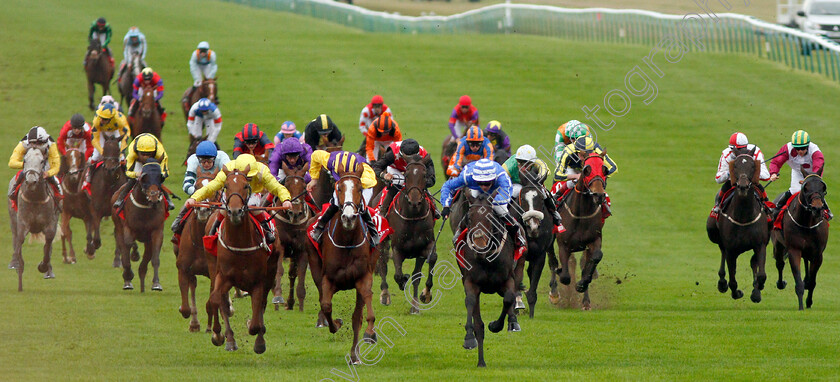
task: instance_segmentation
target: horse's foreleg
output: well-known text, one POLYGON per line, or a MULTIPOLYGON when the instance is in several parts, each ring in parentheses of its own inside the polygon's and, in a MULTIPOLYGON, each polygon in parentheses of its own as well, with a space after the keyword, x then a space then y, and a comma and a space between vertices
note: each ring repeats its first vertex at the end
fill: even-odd
POLYGON ((728 250, 726 254, 726 259, 729 276, 729 281, 728 285, 733 299, 739 299, 743 296, 743 292, 738 289, 738 284, 736 280, 737 254, 731 253, 728 250))
POLYGON ((350 352, 351 354, 351 363, 355 365, 361 363, 360 356, 357 352, 357 347, 360 328, 361 330, 362 313, 364 306, 364 299, 359 288, 359 282, 357 282, 356 295, 356 300, 353 314, 352 315, 352 321, 353 339, 350 352))
POLYGON ((93 111, 95 110, 93 99, 94 99, 95 87, 93 82, 89 79, 88 79, 89 105, 90 110, 93 111))
POLYGON ((547 255, 549 268, 551 276, 549 287, 550 285, 549 299, 551 303, 557 305, 560 301, 560 295, 557 289, 558 283, 558 278, 557 269, 559 265, 554 249, 554 239, 552 242, 547 248, 547 255))
POLYGON ((162 291, 163 289, 159 277, 160 257, 160 253, 163 243, 163 229, 161 228, 152 233, 150 243, 144 246, 146 251, 148 251, 151 258, 151 264, 153 268, 152 291, 162 291))
POLYGON ((249 334, 258 336, 256 337, 254 345, 254 352, 258 354, 264 353, 266 349, 266 344, 264 338, 266 330, 263 320, 264 320, 264 316, 265 304, 267 300, 267 291, 264 286, 258 284, 250 291, 252 310, 252 317, 249 326, 249 334))
POLYGON ((72 246, 72 234, 69 223, 70 219, 70 213, 62 213, 61 218, 61 236, 62 252, 63 262, 66 264, 72 264, 71 257, 72 257, 75 257, 72 246), (67 249, 68 245, 70 248, 71 258, 67 256, 67 249))
MULTIPOLYGON (((411 305, 410 312, 412 314, 420 314, 418 295, 419 291, 418 289, 421 281, 422 275, 422 268, 425 262, 423 257, 417 257, 415 260, 415 265, 414 269, 410 278, 411 283, 412 295, 413 293, 411 300, 409 301, 411 305)), ((407 298, 408 298, 408 293, 405 293, 407 298)))
MULTIPOLYGON (((463 347, 468 350, 476 348, 479 345, 476 337, 477 333, 476 322, 473 321, 479 308, 478 303, 478 296, 480 292, 470 279, 464 279, 465 302, 466 312, 467 314, 465 328, 466 333, 464 341, 463 347)), ((481 325, 481 331, 483 334, 483 322, 481 325)))
POLYGON ((560 283, 564 285, 569 285, 571 282, 571 275, 569 269, 569 259, 570 253, 568 249, 559 239, 557 240, 558 246, 558 255, 560 262, 560 266, 561 268, 559 278, 560 283))
POLYGON ((726 269, 725 271, 726 263, 726 252, 723 246, 719 244, 719 249, 721 253, 720 267, 718 272, 719 278, 718 285, 717 287, 720 293, 725 293, 728 289, 728 285, 726 279, 726 269))
POLYGON ((93 218, 89 216, 88 218, 84 219, 85 226, 86 230, 86 236, 85 253, 90 261, 95 257, 94 255, 95 251, 93 233, 93 218))
POLYGON ((591 283, 597 267, 602 258, 603 254, 601 250, 601 240, 599 237, 588 246, 588 250, 585 256, 586 258, 585 264, 581 273, 581 280, 576 285, 576 289, 579 294, 586 291, 590 283, 591 283))
POLYGON ((400 290, 405 290, 405 286, 409 278, 409 277, 404 274, 403 269, 403 264, 405 257, 403 253, 399 250, 395 248, 392 248, 393 252, 392 256, 395 270, 394 277, 395 282, 397 283, 400 290))
POLYGON ((785 265, 785 258, 784 258, 786 250, 784 246, 778 241, 774 241, 773 246, 773 255, 778 273, 777 289, 785 289, 787 284, 783 277, 783 272, 785 265))
POLYGON ((23 291, 22 281, 24 268, 24 260, 22 256, 22 246, 27 232, 22 230, 27 228, 16 225, 14 233, 14 241, 13 245, 14 249, 12 261, 15 265, 15 270, 17 271, 18 279, 18 291, 21 292, 23 291))
POLYGON ((197 280, 195 275, 190 275, 189 280, 190 304, 190 332, 198 332, 200 328, 200 324, 197 317, 197 307, 195 295, 197 284, 197 280))
POLYGON ((117 242, 116 255, 119 257, 120 263, 123 268, 124 290, 132 290, 133 286, 131 282, 133 280, 134 274, 131 268, 131 264, 129 250, 131 243, 133 243, 133 238, 125 233, 119 221, 118 217, 114 219, 116 244, 117 242))
MULTIPOLYGON (((304 262, 303 256, 296 254, 296 274, 297 272, 296 283, 297 281, 296 291, 298 302, 298 307, 300 312, 303 312, 304 308, 304 302, 306 294, 305 279, 307 264, 308 263, 304 262)), ((292 280, 292 284, 294 284, 296 280, 292 280)))
POLYGON ((806 307, 811 308, 813 301, 813 295, 816 284, 816 279, 817 273, 821 265, 823 260, 822 253, 814 255, 809 267, 807 281, 804 286, 808 291, 808 295, 806 301, 806 307))
POLYGON ((788 251, 789 256, 788 256, 791 269, 795 283, 795 291, 798 299, 799 305, 799 310, 804 310, 803 301, 804 288, 804 284, 801 275, 801 270, 800 266, 801 258, 801 250, 797 249, 789 248, 788 251))
MULTIPOLYGON (((282 277, 284 273, 283 260, 284 256, 280 255, 277 260, 277 269, 275 273, 275 285, 272 291, 273 296, 272 302, 275 306, 275 310, 278 310, 280 305, 284 303, 282 295, 282 277)), ((294 261, 290 258, 290 273, 294 266, 294 261)), ((278 246, 278 251, 285 251, 282 245, 278 246)), ((288 303, 290 302, 286 301, 286 309, 289 309, 288 303)), ((291 280, 291 273, 290 278, 291 280)))
POLYGON ((39 264, 38 268, 40 272, 44 273, 44 279, 50 279, 55 278, 52 268, 51 261, 51 254, 53 242, 56 234, 56 225, 53 226, 44 231, 45 243, 43 249, 43 255, 42 262, 39 264))
POLYGON ((484 352, 483 345, 485 336, 484 323, 481 317, 480 308, 480 291, 476 295, 476 299, 475 308, 473 312, 474 332, 478 348, 478 360, 477 367, 487 367, 484 359, 484 352))
POLYGON ((146 242, 148 243, 144 243, 144 251, 143 256, 140 263, 138 267, 138 271, 141 285, 141 293, 145 292, 145 279, 148 269, 149 262, 150 262, 152 257, 152 253, 151 249, 153 244, 146 242))
POLYGON ((380 304, 387 306, 391 304, 391 297, 388 288, 387 277, 389 254, 389 250, 383 247, 380 251, 380 255, 377 264, 377 270, 379 275, 381 279, 380 288, 381 291, 380 296, 380 304))
POLYGON ((342 324, 341 319, 333 320, 332 315, 332 299, 335 289, 333 285, 327 277, 322 277, 321 286, 321 294, 320 301, 321 311, 329 327, 330 333, 336 333, 342 324))
POLYGON ((529 263, 528 271, 529 277, 529 288, 526 294, 527 301, 529 306, 529 317, 534 319, 535 310, 535 306, 538 298, 537 289, 544 268, 546 257, 544 253, 543 253, 529 263))
MULTIPOLYGON (((181 297, 181 304, 178 309, 183 318, 189 318, 191 314, 191 308, 188 299, 191 286, 190 283, 190 278, 195 276, 188 274, 189 265, 184 264, 177 264, 179 290, 181 297)), ((181 252, 181 256, 187 256, 186 250, 185 252, 181 252)), ((180 263, 180 258, 175 263, 180 263)), ((192 331, 192 324, 190 331, 192 331)))
POLYGON ((425 288, 420 295, 420 301, 426 304, 431 303, 432 297, 431 290, 433 286, 433 272, 436 265, 437 259, 437 255, 434 241, 430 241, 430 242, 426 249, 426 253, 428 253, 428 259, 425 261, 429 264, 427 274, 427 279, 425 284, 425 288))
POLYGON ((761 301, 761 290, 763 290, 766 279, 765 267, 766 255, 766 246, 761 245, 757 248, 756 248, 750 262, 754 278, 753 289, 751 296, 751 302, 757 303, 761 301))
POLYGON ((488 328, 491 332, 496 333, 500 331, 504 325, 504 319, 507 314, 510 326, 509 331, 518 331, 518 325, 513 309, 516 295, 516 290, 515 281, 510 277, 498 293, 503 297, 503 306, 498 319, 488 324, 488 328), (516 330, 510 330, 515 327, 516 330))

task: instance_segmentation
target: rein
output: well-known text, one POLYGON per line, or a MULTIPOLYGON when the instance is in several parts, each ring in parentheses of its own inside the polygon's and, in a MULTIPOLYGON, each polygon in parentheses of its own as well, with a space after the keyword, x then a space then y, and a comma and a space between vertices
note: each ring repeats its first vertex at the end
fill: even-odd
MULTIPOLYGON (((789 218, 790 218, 792 222, 801 228, 808 229, 813 229, 821 225, 825 220, 821 213, 819 214, 820 218, 819 222, 813 225, 809 226, 804 225, 798 222, 790 212, 791 208, 787 208, 787 214, 789 218)), ((797 197, 798 204, 807 210, 809 206, 801 202, 802 193, 797 197)), ((809 177, 813 175, 812 173, 809 177)))
POLYGON ((330 241, 336 248, 345 249, 353 249, 361 247, 367 240, 367 233, 364 233, 365 228, 363 223, 361 219, 361 215, 357 215, 359 220, 360 227, 362 227, 363 233, 361 240, 358 244, 350 245, 340 245, 335 243, 333 236, 334 236, 334 232, 337 226, 338 226, 338 222, 332 223, 332 228, 329 232, 328 237, 330 241))

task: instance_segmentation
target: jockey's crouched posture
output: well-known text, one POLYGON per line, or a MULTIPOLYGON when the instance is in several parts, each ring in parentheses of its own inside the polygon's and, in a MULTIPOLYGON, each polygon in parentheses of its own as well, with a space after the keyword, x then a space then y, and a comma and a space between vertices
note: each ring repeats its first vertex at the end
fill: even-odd
MULTIPOLYGON (((385 180, 388 184, 386 193, 379 206, 379 212, 380 216, 386 216, 390 205, 396 195, 404 185, 404 173, 408 164, 406 159, 418 161, 426 167, 425 184, 426 189, 433 187, 436 181, 434 167, 434 162, 424 148, 414 139, 407 139, 403 141, 395 142, 390 144, 387 151, 383 154, 381 158, 372 164, 372 168, 378 177, 385 180)), ((435 219, 439 219, 440 215, 432 202, 431 207, 435 219)))
MULTIPOLYGON (((330 153, 323 150, 316 150, 311 154, 310 172, 311 180, 307 187, 307 192, 312 192, 321 174, 321 168, 327 169, 336 181, 340 181, 338 170, 347 171, 352 171, 361 165, 364 170, 360 178, 362 188, 363 204, 370 200, 373 188, 377 184, 375 173, 362 156, 358 154, 345 151, 337 151, 330 153)), ((337 195, 334 190, 329 206, 319 218, 315 227, 310 233, 312 240, 319 243, 326 225, 340 208, 337 195)), ((371 246, 379 245, 379 237, 377 229, 367 208, 361 206, 360 214, 371 236, 371 246)))
MULTIPOLYGON (((506 171, 510 177, 512 184, 512 198, 518 198, 522 188, 522 177, 535 177, 535 179, 529 179, 532 183, 542 185, 549 173, 548 167, 542 160, 538 159, 534 148, 529 145, 523 145, 517 150, 516 155, 509 158, 502 166, 506 171), (531 172, 536 170, 536 176, 531 172)), ((540 189, 544 196, 544 203, 552 217, 554 226, 561 224, 561 218, 556 208, 555 200, 550 193, 542 187, 540 189)))
POLYGON ((444 218, 448 218, 453 197, 456 190, 466 186, 473 196, 497 194, 493 197, 492 210, 505 224, 508 235, 515 240, 516 257, 520 256, 527 250, 527 246, 522 229, 513 217, 508 213, 508 205, 512 191, 511 181, 506 171, 497 163, 489 159, 484 158, 477 161, 469 163, 459 175, 450 179, 444 183, 441 192, 441 201, 443 208, 441 214, 444 218))
MULTIPOLYGON (((127 183, 121 187, 120 192, 113 206, 117 210, 121 209, 128 193, 130 192, 137 183, 138 176, 141 175, 143 165, 149 159, 153 158, 160 162, 162 181, 169 177, 168 166, 168 157, 162 144, 154 135, 148 133, 144 133, 137 136, 128 147, 128 154, 126 158, 126 175, 128 179, 127 183)), ((170 211, 174 209, 174 205, 171 196, 166 195, 167 207, 170 211)))
MULTIPOLYGON (((224 151, 218 150, 213 142, 207 141, 203 141, 196 147, 196 153, 191 155, 187 161, 187 167, 183 184, 183 191, 190 196, 196 192, 195 182, 199 173, 207 173, 211 174, 216 171, 221 171, 224 165, 230 162, 230 158, 224 151)), ((185 205, 174 220, 171 227, 174 234, 172 241, 177 245, 179 239, 185 223, 184 217, 190 209, 185 205)))
MULTIPOLYGON (((47 152, 47 164, 43 176, 51 186, 55 196, 54 200, 56 208, 60 208, 60 201, 64 198, 58 180, 55 176, 60 171, 61 158, 56 144, 43 127, 37 126, 33 126, 26 135, 18 143, 14 149, 9 161, 9 168, 14 169, 23 169, 24 165, 24 158, 27 151, 31 148, 40 148, 47 152)), ((17 198, 18 188, 23 178, 19 170, 15 177, 15 183, 9 190, 8 198, 13 201, 17 198)))
MULTIPOLYGON (((572 189, 580 178, 580 174, 583 168, 583 162, 578 153, 589 153, 602 154, 604 152, 600 145, 596 143, 592 137, 588 136, 583 136, 576 139, 574 144, 566 145, 563 149, 560 156, 560 161, 556 170, 554 178, 555 182, 551 190, 556 198, 561 198, 568 190, 572 189)), ((604 156, 604 164, 606 167, 606 171, 605 175, 608 177, 618 170, 615 163, 608 154, 604 156)))
MULTIPOLYGON (((764 162, 764 157, 761 151, 757 146, 748 143, 747 137, 743 133, 737 132, 730 136, 729 146, 722 151, 717 172, 715 178, 716 182, 722 184, 721 188, 715 199, 715 205, 712 211, 714 213, 719 213, 722 196, 729 190, 736 186, 730 182, 729 166, 736 156, 733 151, 740 150, 753 151, 752 157, 761 162, 760 169, 759 180, 764 181, 770 179, 770 174, 764 162)), ((762 184, 756 183, 755 187, 763 203, 768 200, 767 195, 762 184)))
MULTIPOLYGON (((278 201, 282 201, 282 207, 291 208, 290 195, 287 189, 278 182, 266 165, 257 161, 251 154, 243 154, 228 163, 223 167, 229 171, 237 170, 243 172, 248 168, 247 176, 252 193, 257 194, 266 190, 276 197, 278 201)), ((185 208, 192 208, 194 204, 210 197, 225 186, 227 175, 224 171, 220 171, 215 178, 205 186, 195 191, 185 203, 185 208)), ((252 216, 260 223, 265 235, 265 240, 269 245, 275 241, 274 227, 270 216, 266 211, 249 210, 252 216)), ((220 214, 218 219, 214 224, 209 235, 214 235, 224 217, 220 214)), ((248 198, 248 206, 253 206, 254 198, 248 198)))

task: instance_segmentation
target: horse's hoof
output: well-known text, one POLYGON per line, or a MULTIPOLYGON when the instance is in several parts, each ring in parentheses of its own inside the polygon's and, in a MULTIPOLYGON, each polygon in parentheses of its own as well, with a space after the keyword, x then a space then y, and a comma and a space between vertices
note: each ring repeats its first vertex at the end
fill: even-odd
POLYGON ((721 293, 725 293, 728 289, 728 285, 725 279, 719 279, 717 287, 719 292, 721 293))
POLYGON ((560 302, 560 298, 559 293, 553 295, 551 291, 549 294, 549 299, 552 305, 558 305, 560 302))
POLYGON ((413 303, 410 309, 409 313, 413 315, 417 315, 420 314, 420 310, 415 306, 414 307, 413 303))
POLYGON ((221 346, 224 342, 224 338, 218 333, 213 333, 211 336, 211 341, 213 345, 217 346, 221 346))
POLYGON ((121 268, 122 266, 121 260, 119 258, 115 258, 112 264, 112 267, 115 268, 121 268))
POLYGON ((514 309, 518 311, 526 309, 525 308, 525 306, 522 300, 522 298, 521 296, 517 296, 515 300, 515 305, 514 309))
POLYGON ((744 294, 743 293, 741 290, 737 290, 732 293, 732 298, 737 300, 738 299, 742 298, 744 294))
POLYGON ((582 293, 586 291, 588 288, 588 284, 583 282, 584 281, 579 281, 576 285, 575 289, 578 293, 582 293))
POLYGON ((358 359, 351 359, 351 365, 360 365, 361 363, 362 362, 358 359))
POLYGON ((49 265, 43 262, 40 262, 37 267, 38 271, 42 273, 46 273, 49 269, 49 265))
POLYGON ((478 345, 477 340, 476 338, 473 338, 469 339, 465 339, 464 343, 463 345, 464 349, 469 350, 475 349, 478 345))
POLYGON ((384 294, 380 296, 380 303, 385 306, 388 306, 392 303, 391 302, 390 294, 384 294))
POLYGON ((753 303, 757 303, 761 302, 761 295, 760 290, 756 289, 754 289, 751 294, 751 296, 750 298, 753 303))
POLYGON ((486 363, 483 361, 479 361, 479 364, 478 362, 477 367, 486 367, 486 363))
POLYGON ((232 342, 226 342, 225 350, 228 351, 234 351, 238 350, 238 347, 235 341, 230 341, 232 342))
POLYGON ((521 330, 521 328, 518 322, 513 322, 508 324, 508 332, 520 332, 521 330))
POLYGON ((779 290, 782 290, 786 288, 787 282, 783 280, 779 280, 776 285, 779 290))
POLYGON ((571 282, 571 276, 569 275, 561 275, 559 278, 560 283, 564 285, 569 285, 571 282))
POLYGON ((163 291, 162 285, 160 283, 156 282, 152 285, 151 289, 154 291, 163 291))
POLYGON ((65 257, 63 259, 63 263, 66 264, 72 264, 72 263, 69 258, 65 257))
POLYGON ((426 304, 430 303, 432 298, 431 295, 429 288, 424 288, 424 289, 421 293, 419 298, 422 303, 426 304))
POLYGON ((131 252, 131 261, 138 262, 140 259, 139 251, 136 249, 132 249, 131 252))
POLYGON ((365 342, 373 343, 376 343, 377 341, 377 337, 375 332, 372 334, 364 333, 363 338, 363 340, 369 340, 365 342))
POLYGON ((281 296, 274 296, 272 300, 272 303, 276 305, 286 304, 284 303, 286 303, 285 299, 281 296))
POLYGON ((488 325, 488 329, 493 333, 497 333, 501 331, 503 327, 504 323, 503 320, 496 320, 498 321, 493 321, 488 325))
POLYGON ((124 284, 123 289, 124 290, 133 290, 134 288, 132 284, 133 283, 128 282, 124 284))
POLYGON ((591 305, 587 303, 586 303, 582 305, 581 310, 584 311, 591 311, 591 305))
POLYGON ((19 262, 13 259, 14 260, 11 260, 8 266, 8 269, 14 270, 18 268, 19 266, 19 262))
POLYGON ((91 260, 95 259, 95 254, 91 253, 87 254, 86 255, 89 260, 91 260))
MULTIPOLYGON (((334 320, 334 324, 336 328, 336 331, 340 329, 341 328, 343 324, 343 320, 339 318, 334 320)), ((333 333, 335 333, 334 331, 333 333)))
POLYGON ((70 264, 76 264, 77 262, 76 258, 77 257, 73 256, 70 261, 71 261, 70 264))
POLYGON ((193 324, 190 324, 189 328, 189 332, 195 333, 200 331, 200 325, 197 323, 193 324))
POLYGON ((54 272, 53 274, 52 270, 50 270, 44 274, 44 279, 54 279, 55 277, 54 272))

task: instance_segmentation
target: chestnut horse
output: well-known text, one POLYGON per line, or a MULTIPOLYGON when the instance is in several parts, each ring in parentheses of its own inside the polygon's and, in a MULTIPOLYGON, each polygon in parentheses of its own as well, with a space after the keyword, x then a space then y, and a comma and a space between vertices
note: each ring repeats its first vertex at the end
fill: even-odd
POLYGON ((89 196, 82 187, 84 183, 85 159, 82 150, 70 148, 66 151, 63 162, 64 168, 61 186, 64 197, 61 222, 62 255, 65 264, 76 264, 76 257, 72 242, 72 231, 70 225, 71 218, 78 218, 84 221, 86 232, 86 243, 85 252, 89 259, 93 259, 94 250, 93 227, 89 196), (69 245, 70 255, 66 254, 69 245))
MULTIPOLYGON (((197 332, 200 327, 197 317, 197 307, 195 297, 197 282, 196 275, 202 275, 211 279, 211 284, 210 290, 212 291, 212 281, 209 271, 203 243, 203 238, 205 231, 205 227, 213 210, 206 207, 194 207, 192 212, 188 216, 184 224, 179 245, 174 247, 176 258, 176 265, 181 296, 181 304, 178 310, 184 318, 190 318, 189 332, 197 332)), ((214 179, 219 170, 207 172, 198 167, 195 185, 198 190, 214 179)), ((210 332, 212 323, 208 320, 206 331, 210 332)), ((218 201, 218 195, 211 200, 218 201)))
POLYGON ((277 228, 278 249, 280 253, 277 270, 273 301, 277 310, 282 303, 282 290, 281 286, 283 273, 282 259, 289 258, 289 287, 288 298, 285 302, 286 310, 293 310, 295 305, 295 292, 299 301, 298 309, 302 313, 304 309, 303 304, 306 293, 305 282, 305 277, 308 264, 306 248, 307 238, 306 230, 309 219, 315 215, 315 211, 304 201, 306 190, 306 183, 304 177, 307 172, 307 168, 288 168, 283 161, 281 165, 285 174, 284 185, 292 196, 292 209, 274 214, 275 223, 277 228))
POLYGON ((161 115, 156 104, 155 97, 155 86, 144 86, 141 90, 141 96, 139 103, 138 109, 133 118, 131 132, 133 138, 142 133, 149 133, 160 139, 162 126, 161 121, 161 115))
POLYGON ((372 294, 371 290, 374 269, 378 255, 376 248, 372 246, 360 214, 362 208, 366 208, 362 195, 361 177, 363 169, 358 163, 353 171, 339 171, 339 179, 336 183, 335 191, 338 198, 336 202, 341 208, 341 213, 336 213, 326 226, 320 246, 320 255, 311 242, 307 245, 309 253, 309 263, 312 276, 319 291, 320 303, 319 324, 321 318, 325 319, 331 333, 336 333, 343 323, 341 319, 333 319, 333 295, 339 291, 356 289, 356 301, 352 321, 354 335, 350 353, 350 363, 355 364, 361 363, 357 348, 362 321, 362 310, 366 307, 367 311, 366 320, 368 324, 363 336, 366 342, 375 342, 374 322, 375 318, 372 306, 372 294))
POLYGON ((103 89, 103 94, 110 94, 110 82, 113 76, 114 71, 114 67, 108 56, 103 50, 99 39, 92 39, 88 48, 87 57, 85 63, 85 70, 87 78, 87 82, 89 95, 89 106, 90 110, 95 110, 94 101, 95 84, 99 84, 103 89))
MULTIPOLYGON (((131 266, 130 250, 136 245, 135 241, 144 242, 144 253, 138 268, 141 284, 141 293, 145 291, 145 278, 149 262, 151 262, 154 272, 151 289, 155 291, 162 291, 163 289, 159 281, 160 251, 162 246, 164 222, 168 214, 165 193, 162 186, 163 180, 161 166, 156 160, 150 159, 144 164, 136 185, 129 191, 128 198, 121 211, 112 208, 112 218, 115 228, 116 243, 121 255, 121 263, 123 268, 124 290, 130 290, 134 288, 131 282, 134 276, 131 266)), ((119 195, 115 193, 109 205, 113 205, 119 195)))
POLYGON ((603 205, 606 200, 606 171, 603 154, 587 153, 579 153, 583 166, 579 179, 567 197, 558 204, 558 211, 561 215, 565 230, 556 234, 556 239, 561 268, 559 279, 562 284, 569 285, 571 281, 571 275, 569 269, 569 259, 572 252, 583 251, 581 278, 577 283, 575 288, 578 293, 583 293, 582 310, 591 310, 588 288, 593 279, 598 264, 601 260, 603 255, 601 248, 603 221, 603 205))
MULTIPOLYGON (((100 227, 101 219, 107 216, 111 216, 112 203, 110 202, 114 194, 127 180, 124 166, 121 162, 120 144, 122 136, 114 137, 105 136, 101 161, 88 167, 88 171, 93 172, 90 176, 90 209, 92 218, 93 246, 86 251, 89 258, 94 258, 96 249, 100 248, 101 244, 100 227)), ((114 254, 113 267, 118 268, 122 266, 119 248, 117 247, 114 254)), ((139 258, 136 243, 132 247, 132 253, 135 260, 139 258)), ((116 227, 114 233, 116 236, 116 227)))
POLYGON ((764 210, 764 205, 755 189, 759 184, 759 178, 761 163, 753 157, 755 148, 747 153, 744 149, 733 153, 737 157, 729 164, 730 184, 735 186, 730 202, 722 204, 719 219, 709 216, 706 226, 708 235, 711 241, 719 246, 721 258, 719 273, 718 289, 722 294, 729 290, 733 299, 743 298, 743 292, 738 289, 738 284, 735 278, 738 255, 752 249, 753 255, 750 262, 754 281, 750 300, 755 303, 761 302, 761 292, 764 288, 766 277, 765 268, 766 248, 770 238, 768 220, 764 210), (727 285, 725 265, 728 269, 730 278, 727 285))
POLYGON ((225 184, 224 218, 218 230, 218 248, 216 264, 211 271, 216 273, 211 295, 207 305, 212 314, 213 326, 212 343, 217 346, 226 343, 226 350, 233 351, 238 349, 230 323, 230 302, 226 299, 231 288, 236 287, 250 293, 252 312, 248 325, 248 334, 257 336, 254 345, 254 352, 260 354, 266 351, 264 315, 269 291, 274 287, 276 270, 279 253, 268 248, 256 223, 252 221, 247 203, 251 195, 251 190, 247 176, 251 166, 247 166, 243 171, 222 169, 227 176, 225 184), (221 327, 218 316, 220 311, 225 323, 225 336, 221 337, 221 327))
POLYGON ((784 216, 781 230, 773 230, 772 235, 774 247, 774 256, 779 274, 777 285, 778 289, 784 289, 786 285, 782 275, 785 264, 784 259, 787 254, 795 284, 795 290, 799 305, 799 310, 803 310, 803 298, 804 290, 808 288, 808 295, 806 300, 807 308, 811 308, 813 301, 813 294, 816 284, 816 277, 823 260, 823 255, 828 238, 828 222, 824 216, 826 185, 820 176, 816 174, 808 174, 803 172, 805 176, 801 190, 790 202, 784 216), (805 276, 803 281, 801 274, 800 261, 804 262, 805 276))
POLYGON ((214 103, 218 104, 218 100, 216 97, 216 78, 209 79, 204 79, 199 87, 193 92, 191 87, 187 89, 182 100, 182 104, 185 120, 187 122, 190 108, 202 98, 207 98, 214 103))

